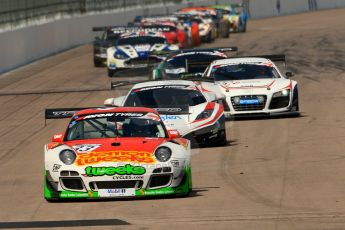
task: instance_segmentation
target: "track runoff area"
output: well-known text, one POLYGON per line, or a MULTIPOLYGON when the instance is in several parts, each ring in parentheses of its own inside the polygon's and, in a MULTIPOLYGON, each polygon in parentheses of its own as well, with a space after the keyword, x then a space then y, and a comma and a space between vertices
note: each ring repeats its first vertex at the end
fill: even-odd
MULTIPOLYGON (((177 228, 224 229, 343 229, 345 221, 344 174, 344 109, 345 99, 344 88, 345 82, 344 66, 345 56, 341 51, 345 49, 343 39, 345 33, 342 29, 345 11, 341 9, 267 19, 249 21, 247 34, 233 34, 227 39, 218 39, 207 47, 238 46, 242 55, 257 55, 279 53, 286 53, 288 67, 296 73, 294 80, 299 81, 301 117, 293 118, 231 121, 225 124, 230 145, 225 147, 192 149, 193 189, 189 197, 180 198, 125 200, 49 203, 44 200, 42 192, 43 184, 43 145, 48 142, 54 133, 63 132, 67 124, 65 120, 48 121, 45 127, 42 110, 49 107, 77 107, 100 106, 105 98, 123 95, 127 91, 101 91, 54 93, 49 94, 1 95, 0 100, 2 108, 0 112, 0 141, 2 148, 0 155, 0 180, 3 186, 0 192, 0 228, 40 228, 65 227, 101 229, 134 229, 141 228, 160 229, 173 226, 177 228)), ((1 90, 15 92, 24 91, 90 87, 101 88, 110 84, 103 68, 93 68, 91 45, 86 45, 41 60, 1 76, 0 81, 1 90)))

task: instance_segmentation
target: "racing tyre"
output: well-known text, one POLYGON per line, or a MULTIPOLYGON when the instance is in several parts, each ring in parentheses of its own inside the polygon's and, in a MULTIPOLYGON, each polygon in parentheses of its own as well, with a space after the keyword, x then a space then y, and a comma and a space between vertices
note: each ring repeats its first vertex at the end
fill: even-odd
POLYGON ((246 23, 244 23, 242 27, 242 31, 240 32, 246 32, 246 23))
POLYGON ((207 43, 211 43, 212 41, 212 36, 211 31, 207 36, 206 41, 207 43))
POLYGON ((102 67, 102 62, 95 60, 94 61, 94 67, 102 67))
POLYGON ((218 136, 216 140, 212 143, 212 146, 220 147, 221 146, 226 146, 227 144, 227 140, 226 133, 225 129, 223 129, 218 132, 218 136))
POLYGON ((110 78, 114 76, 115 72, 115 70, 112 70, 108 69, 108 77, 110 77, 110 78))
POLYGON ((225 27, 221 30, 221 38, 228 38, 230 34, 230 28, 229 23, 227 23, 223 26, 225 27))
POLYGON ((292 103, 292 111, 294 111, 298 112, 299 110, 299 103, 298 96, 298 92, 297 85, 294 89, 294 91, 292 103))

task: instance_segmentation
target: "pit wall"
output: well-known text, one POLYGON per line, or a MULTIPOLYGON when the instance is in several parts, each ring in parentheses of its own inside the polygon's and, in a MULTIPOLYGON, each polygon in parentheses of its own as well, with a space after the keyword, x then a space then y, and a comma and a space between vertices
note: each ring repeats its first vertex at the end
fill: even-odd
MULTIPOLYGON (((200 1, 185 2, 181 4, 157 5, 120 10, 109 13, 93 15, 87 15, 65 19, 55 21, 6 32, 0 33, 0 49, 2 53, 0 56, 0 73, 2 73, 26 64, 43 57, 83 44, 91 42, 95 35, 92 31, 92 27, 98 26, 115 25, 124 25, 133 20, 136 15, 140 15, 170 13, 192 4, 197 5, 209 5, 218 2, 219 4, 229 2, 220 0, 216 1, 198 0, 200 1)), ((260 18, 291 14, 313 10, 345 7, 345 0, 280 0, 280 10, 276 0, 250 0, 249 5, 250 18, 260 18)))

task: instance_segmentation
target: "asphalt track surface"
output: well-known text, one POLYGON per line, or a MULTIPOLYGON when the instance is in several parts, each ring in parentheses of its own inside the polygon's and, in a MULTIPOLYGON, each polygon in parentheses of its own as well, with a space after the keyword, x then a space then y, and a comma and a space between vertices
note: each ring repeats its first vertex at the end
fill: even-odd
POLYGON ((75 90, 109 88, 109 81, 104 69, 92 67, 91 45, 86 45, 38 61, 0 76, 0 147, 0 228, 50 228, 79 229, 156 229, 168 228, 217 229, 333 229, 345 229, 345 64, 345 9, 341 9, 250 21, 246 34, 232 34, 230 39, 220 39, 209 46, 239 46, 242 55, 286 53, 288 60, 288 65, 297 75, 293 78, 299 82, 301 117, 295 118, 229 121, 227 125, 228 139, 232 145, 226 147, 194 149, 192 158, 193 178, 193 192, 189 198, 47 203, 43 197, 43 145, 49 141, 52 134, 64 131, 67 120, 48 121, 44 127, 43 110, 48 107, 67 107, 100 106, 105 98, 122 94, 126 91, 60 92, 64 89, 75 90), (50 92, 50 94, 32 94, 39 92, 50 92))

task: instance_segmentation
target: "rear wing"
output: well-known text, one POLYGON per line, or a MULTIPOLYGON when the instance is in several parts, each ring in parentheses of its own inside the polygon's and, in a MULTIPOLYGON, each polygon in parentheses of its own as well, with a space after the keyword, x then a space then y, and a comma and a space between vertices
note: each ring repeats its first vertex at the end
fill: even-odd
POLYGON ((219 47, 217 48, 205 48, 187 49, 183 49, 171 51, 155 51, 151 52, 153 56, 154 55, 157 55, 163 57, 169 57, 169 55, 175 55, 184 53, 195 52, 195 53, 200 52, 212 52, 219 51, 217 52, 227 53, 236 52, 235 56, 236 56, 238 51, 238 47, 219 47))
POLYGON ((82 108, 53 108, 45 109, 45 127, 46 125, 46 120, 49 119, 62 119, 69 118, 73 117, 74 114, 79 111, 82 110, 96 108, 100 108, 98 107, 86 107, 82 108))
POLYGON ((174 52, 178 54, 179 53, 197 52, 213 52, 215 51, 227 53, 225 52, 238 52, 238 47, 234 47, 236 46, 232 47, 225 47, 209 48, 205 48, 189 49, 182 49, 174 52))
POLYGON ((98 32, 110 30, 115 34, 121 35, 119 34, 134 32, 168 32, 172 31, 172 27, 170 26, 163 25, 157 24, 150 24, 152 25, 136 26, 111 26, 93 27, 91 31, 98 32))
POLYGON ((70 118, 77 112, 81 110, 96 108, 97 107, 86 107, 82 108, 53 108, 45 109, 45 119, 59 119, 70 118))

